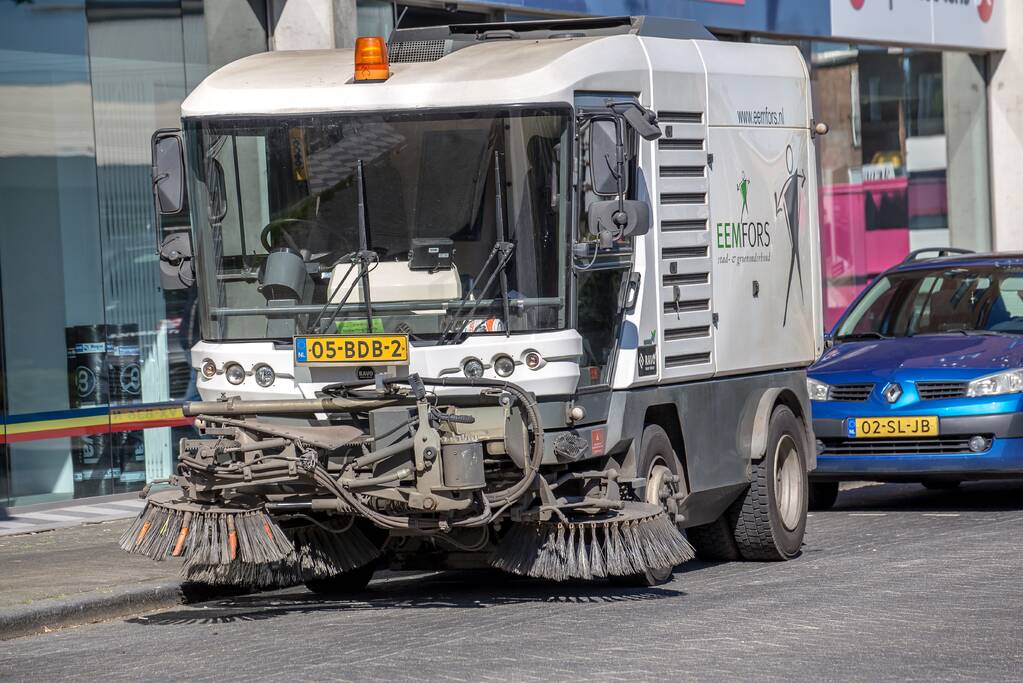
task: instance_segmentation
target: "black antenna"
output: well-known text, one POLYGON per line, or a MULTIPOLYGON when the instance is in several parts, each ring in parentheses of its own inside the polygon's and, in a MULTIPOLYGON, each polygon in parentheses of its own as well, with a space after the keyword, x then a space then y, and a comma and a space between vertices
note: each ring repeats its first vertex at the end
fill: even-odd
POLYGON ((367 210, 365 198, 363 162, 360 158, 357 162, 358 219, 360 254, 359 253, 362 296, 366 308, 367 322, 367 334, 371 334, 373 330, 373 320, 369 281, 369 267, 367 215, 367 210))

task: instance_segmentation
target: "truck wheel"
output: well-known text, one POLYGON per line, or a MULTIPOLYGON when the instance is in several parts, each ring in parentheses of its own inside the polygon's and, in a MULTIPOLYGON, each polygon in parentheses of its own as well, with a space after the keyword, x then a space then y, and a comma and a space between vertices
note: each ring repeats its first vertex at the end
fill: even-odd
POLYGON ((809 510, 818 511, 830 509, 836 502, 839 490, 839 482, 814 482, 809 485, 808 498, 808 506, 809 510))
MULTIPOLYGON (((645 427, 642 437, 641 451, 636 470, 637 476, 645 476, 646 480, 643 497, 644 502, 658 505, 665 508, 672 515, 675 507, 669 504, 672 495, 686 491, 683 468, 667 434, 660 425, 652 424, 645 427), (677 476, 678 482, 672 481, 677 476)), ((665 583, 671 579, 673 568, 666 568, 658 570, 648 570, 641 574, 619 577, 611 577, 612 582, 619 585, 642 586, 655 586, 665 583)))
POLYGON ((699 559, 712 562, 735 561, 741 558, 733 533, 728 525, 727 512, 711 523, 686 529, 687 538, 693 546, 699 559))
POLYGON ((774 561, 790 559, 799 553, 805 530, 807 507, 807 479, 804 430, 801 423, 787 406, 778 406, 771 416, 766 455, 758 462, 752 463, 752 482, 745 495, 737 500, 730 510, 735 540, 743 559, 774 561))
POLYGON ((304 584, 310 591, 319 595, 348 595, 360 592, 368 585, 375 572, 375 563, 372 562, 361 567, 326 578, 308 580, 304 584))

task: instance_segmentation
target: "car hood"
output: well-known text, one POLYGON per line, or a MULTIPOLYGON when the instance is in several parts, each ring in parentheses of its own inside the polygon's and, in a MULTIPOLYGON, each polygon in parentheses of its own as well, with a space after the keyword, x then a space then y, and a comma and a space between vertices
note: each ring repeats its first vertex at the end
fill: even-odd
POLYGON ((825 352, 812 369, 813 373, 894 371, 902 369, 943 369, 961 371, 976 370, 978 374, 1023 366, 1023 336, 985 335, 981 336, 945 335, 919 336, 877 340, 841 342, 825 352))

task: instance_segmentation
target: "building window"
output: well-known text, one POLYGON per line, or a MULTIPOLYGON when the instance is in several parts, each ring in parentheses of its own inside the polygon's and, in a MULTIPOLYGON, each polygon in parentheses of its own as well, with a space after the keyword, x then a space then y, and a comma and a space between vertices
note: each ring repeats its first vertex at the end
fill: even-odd
POLYGON ((819 139, 821 231, 825 288, 824 311, 826 328, 831 326, 862 289, 877 274, 904 259, 911 250, 950 245, 984 250, 990 246, 985 59, 968 53, 814 43, 808 48, 814 84, 815 116, 830 125, 830 134, 819 139))

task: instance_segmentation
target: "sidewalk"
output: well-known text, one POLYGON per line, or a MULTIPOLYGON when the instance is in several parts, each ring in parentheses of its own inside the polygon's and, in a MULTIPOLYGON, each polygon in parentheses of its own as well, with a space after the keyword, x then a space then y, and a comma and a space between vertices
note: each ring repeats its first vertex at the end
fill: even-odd
POLYGON ((30 533, 97 522, 134 517, 146 503, 134 493, 127 493, 118 495, 93 498, 86 504, 69 501, 61 503, 53 503, 7 509, 0 508, 0 537, 19 534, 30 533))
MULTIPOLYGON (((24 635, 216 597, 214 590, 183 583, 179 575, 180 561, 174 560, 159 562, 122 552, 117 544, 118 537, 131 524, 131 518, 110 522, 57 529, 43 533, 0 537, 0 641, 24 635)), ((217 590, 216 595, 224 595, 224 590, 217 590)))

